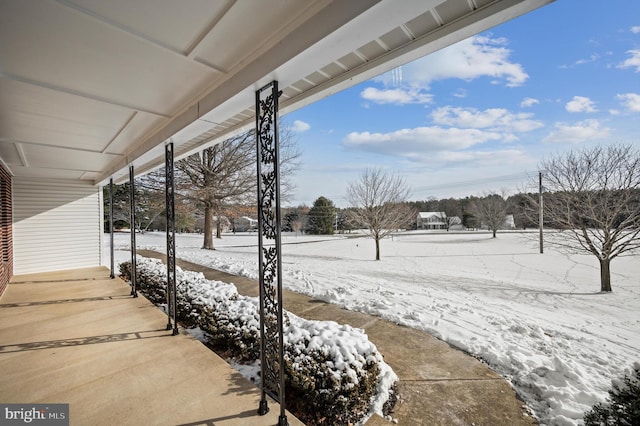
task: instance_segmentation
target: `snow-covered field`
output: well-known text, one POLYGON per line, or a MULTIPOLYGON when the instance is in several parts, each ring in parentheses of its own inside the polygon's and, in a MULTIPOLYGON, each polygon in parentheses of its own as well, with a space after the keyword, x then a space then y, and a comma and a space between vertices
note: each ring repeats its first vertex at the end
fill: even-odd
MULTIPOLYGON (((414 232, 397 235, 381 243, 382 261, 374 261, 374 240, 349 236, 320 237, 287 235, 283 237, 283 262, 284 284, 287 288, 355 310, 381 316, 392 321, 426 331, 486 361, 493 369, 507 378, 544 425, 580 424, 584 412, 605 396, 612 379, 619 377, 640 358, 640 258, 631 256, 612 261, 612 294, 600 293, 598 259, 589 255, 568 254, 546 247, 545 254, 538 254, 537 234, 499 233, 497 240, 484 233, 439 234, 414 232)), ((202 235, 177 235, 177 253, 179 258, 257 279, 257 238, 255 234, 223 235, 215 251, 201 250, 202 235)), ((165 233, 146 233, 137 237, 138 248, 165 250, 165 233)), ((129 234, 115 234, 116 260, 128 260, 129 234)), ((108 241, 105 237, 105 265, 109 260, 108 241)))

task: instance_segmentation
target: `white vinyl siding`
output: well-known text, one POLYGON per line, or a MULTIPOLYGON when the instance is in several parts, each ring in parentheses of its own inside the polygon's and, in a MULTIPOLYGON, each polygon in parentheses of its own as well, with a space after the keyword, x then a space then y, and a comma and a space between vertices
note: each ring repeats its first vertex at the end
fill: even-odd
POLYGON ((14 252, 14 274, 21 274, 96 266, 101 264, 101 200, 99 187, 76 182, 18 178, 14 178, 13 187, 14 202, 13 206, 14 252))

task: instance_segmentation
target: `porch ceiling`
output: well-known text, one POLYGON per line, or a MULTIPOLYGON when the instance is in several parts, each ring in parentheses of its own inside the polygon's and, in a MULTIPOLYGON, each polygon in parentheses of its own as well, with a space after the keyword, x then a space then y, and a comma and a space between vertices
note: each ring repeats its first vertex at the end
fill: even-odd
POLYGON ((254 91, 275 78, 282 88, 281 112, 286 113, 551 2, 546 0, 202 0, 179 2, 172 0, 0 0, 0 158, 15 176, 73 179, 101 184, 113 176, 116 181, 126 180, 126 166, 134 163, 139 174, 162 164, 165 140, 173 139, 177 157, 186 155, 253 125, 254 91))

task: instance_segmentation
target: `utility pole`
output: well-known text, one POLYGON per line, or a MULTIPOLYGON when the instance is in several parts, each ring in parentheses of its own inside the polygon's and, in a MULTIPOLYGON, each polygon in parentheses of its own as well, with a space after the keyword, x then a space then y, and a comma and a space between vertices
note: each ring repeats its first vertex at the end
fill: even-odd
POLYGON ((542 177, 542 173, 540 170, 539 175, 539 250, 542 255, 544 253, 543 242, 543 194, 542 177))

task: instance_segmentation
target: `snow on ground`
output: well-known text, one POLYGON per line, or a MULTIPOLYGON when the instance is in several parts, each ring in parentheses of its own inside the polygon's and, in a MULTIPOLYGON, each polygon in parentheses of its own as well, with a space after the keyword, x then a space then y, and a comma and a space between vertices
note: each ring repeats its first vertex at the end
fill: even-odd
MULTIPOLYGON (((481 358, 510 382, 543 424, 564 425, 579 424, 585 411, 594 403, 605 398, 612 379, 619 377, 640 357, 640 263, 636 255, 612 261, 612 294, 599 293, 599 267, 596 258, 590 255, 567 254, 546 246, 544 255, 538 253, 537 234, 501 233, 496 240, 484 233, 435 234, 414 232, 397 235, 381 243, 382 261, 374 261, 374 241, 363 237, 343 236, 325 237, 288 235, 283 237, 283 270, 285 287, 350 309, 377 315, 397 323, 424 330, 457 347, 481 358)), ((177 254, 182 259, 252 278, 258 277, 257 238, 255 234, 223 235, 215 251, 201 250, 202 235, 177 235, 177 254)), ((148 233, 137 237, 138 247, 165 251, 165 233, 148 233)), ((128 259, 129 234, 116 234, 115 245, 118 260, 128 259)), ((106 265, 109 251, 105 250, 106 265)))

